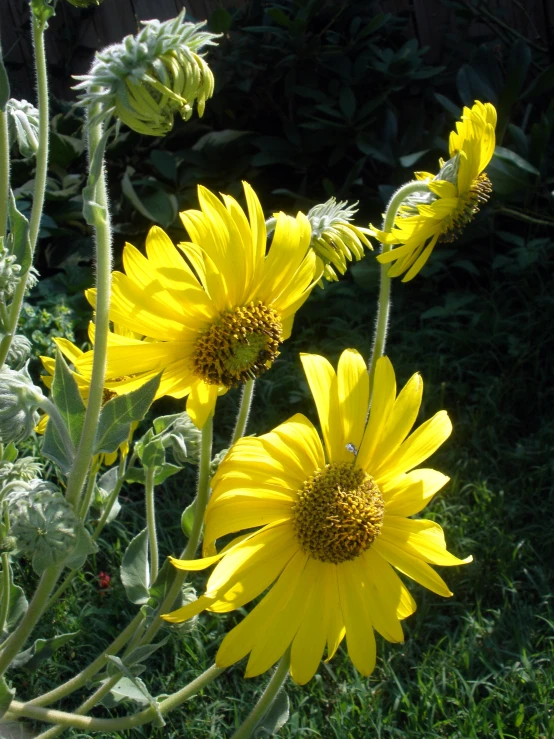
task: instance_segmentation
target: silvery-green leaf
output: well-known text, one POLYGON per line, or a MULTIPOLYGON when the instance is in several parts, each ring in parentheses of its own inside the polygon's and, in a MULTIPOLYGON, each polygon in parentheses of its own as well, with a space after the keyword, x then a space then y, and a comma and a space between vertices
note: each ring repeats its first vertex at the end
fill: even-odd
POLYGON ((181 527, 183 532, 187 538, 190 537, 194 521, 196 503, 195 499, 183 512, 181 518, 181 527))
POLYGON ((40 663, 49 659, 55 651, 75 637, 80 632, 72 632, 63 634, 47 639, 38 638, 31 647, 20 653, 12 661, 11 666, 17 668, 23 668, 28 671, 32 671, 36 670, 40 663))
POLYGON ((274 736, 285 724, 288 720, 290 715, 290 707, 288 695, 283 689, 278 694, 267 712, 256 726, 252 735, 256 739, 261 739, 264 737, 274 736))
POLYGON ((144 447, 141 457, 141 460, 145 468, 158 467, 164 465, 165 461, 165 449, 161 439, 156 439, 144 447))
POLYGON ((0 718, 2 718, 9 708, 15 694, 15 689, 9 687, 4 676, 0 677, 0 718))
POLYGON ((83 566, 89 555, 98 551, 98 546, 83 524, 77 530, 76 543, 70 555, 64 562, 64 566, 72 570, 79 569, 83 566))
MULTIPOLYGON (((169 477, 181 471, 182 467, 168 463, 166 463, 156 468, 154 483, 156 486, 161 484, 169 477)), ((128 482, 145 483, 145 469, 133 467, 126 472, 125 479, 128 482)))
POLYGON ((158 375, 133 392, 118 396, 107 402, 102 410, 98 425, 95 447, 95 453, 104 452, 108 453, 115 452, 121 444, 128 439, 131 423, 143 419, 155 396, 162 375, 158 375))
POLYGON ((159 709, 158 701, 153 697, 151 695, 143 681, 139 678, 133 675, 129 669, 119 657, 111 655, 107 657, 110 662, 117 666, 124 676, 131 680, 143 695, 147 702, 156 714, 156 718, 153 722, 153 725, 157 727, 162 727, 166 724, 159 709))
POLYGON ((19 211, 12 191, 10 189, 9 204, 10 240, 10 251, 16 257, 17 261, 21 268, 21 274, 25 274, 31 266, 32 260, 32 253, 29 236, 29 222, 25 216, 19 211))
POLYGON ((125 589, 128 599, 134 604, 146 604, 150 596, 149 591, 149 569, 148 546, 148 531, 145 529, 132 539, 125 552, 120 570, 122 583, 125 589))
MULTIPOLYGON (((140 689, 135 685, 134 681, 126 677, 122 677, 101 701, 102 705, 109 709, 125 702, 132 702, 142 707, 147 706, 148 701, 140 689)), ((108 677, 103 683, 107 681, 108 677)))

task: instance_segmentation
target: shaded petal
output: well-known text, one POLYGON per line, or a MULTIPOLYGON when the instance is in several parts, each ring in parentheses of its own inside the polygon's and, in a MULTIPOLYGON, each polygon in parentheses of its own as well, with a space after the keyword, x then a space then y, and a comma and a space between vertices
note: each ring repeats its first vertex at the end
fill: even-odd
POLYGON ((192 385, 187 401, 186 409, 188 414, 195 425, 201 430, 204 425, 212 413, 213 414, 218 395, 218 385, 209 385, 201 380, 192 385))

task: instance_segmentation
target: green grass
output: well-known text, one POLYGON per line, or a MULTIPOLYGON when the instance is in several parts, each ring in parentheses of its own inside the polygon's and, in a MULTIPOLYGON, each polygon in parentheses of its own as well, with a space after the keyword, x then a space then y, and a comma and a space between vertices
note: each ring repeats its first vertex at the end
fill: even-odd
MULTIPOLYGON (((402 383, 416 370, 422 371, 425 389, 421 420, 446 407, 454 421, 454 435, 433 459, 433 465, 453 478, 425 513, 443 525, 450 550, 460 556, 474 555, 474 564, 440 571, 456 595, 447 600, 410 583, 419 608, 405 623, 406 643, 393 646, 378 638, 378 666, 369 680, 359 677, 343 650, 304 688, 288 684, 292 715, 280 737, 448 739, 546 739, 554 736, 554 581, 552 567, 554 560, 554 495, 552 491, 553 393, 548 377, 548 358, 552 353, 553 296, 546 277, 552 270, 552 252, 542 251, 522 268, 520 256, 501 241, 480 242, 468 255, 478 274, 450 267, 448 252, 434 254, 430 274, 407 285, 394 284, 394 309, 388 351, 402 383), (501 252, 507 257, 503 267, 493 269, 493 256, 501 252)), ((297 357, 299 351, 317 351, 335 361, 342 350, 352 345, 367 355, 374 316, 376 272, 368 259, 348 279, 315 294, 299 314, 293 334, 275 368, 258 385, 250 430, 262 433, 299 410, 315 417, 297 357)), ((124 492, 122 515, 108 530, 100 551, 81 578, 41 624, 40 636, 78 629, 80 635, 37 674, 12 673, 20 699, 51 688, 95 657, 132 615, 118 579, 118 565, 127 542, 144 525, 143 504, 137 488, 124 492), (94 576, 100 569, 112 574, 113 588, 100 594, 94 576)), ((245 717, 267 679, 243 680, 241 663, 168 718, 165 729, 139 728, 131 736, 171 739, 229 736, 245 717)), ((203 613, 191 632, 172 632, 171 643, 152 657, 143 676, 153 694, 173 692, 211 664, 221 637, 242 615, 219 618, 203 613)), ((183 479, 171 479, 157 491, 162 555, 181 549, 178 518, 194 487, 194 473, 191 469, 183 479)), ((230 431, 238 396, 230 394, 219 405, 220 420, 230 431)), ((85 690, 60 705, 70 711, 85 690)), ((193 579, 199 590, 205 580, 201 574, 193 579)), ((216 437, 218 449, 225 445, 225 434, 216 437)), ((87 736, 74 730, 66 736, 87 736)))

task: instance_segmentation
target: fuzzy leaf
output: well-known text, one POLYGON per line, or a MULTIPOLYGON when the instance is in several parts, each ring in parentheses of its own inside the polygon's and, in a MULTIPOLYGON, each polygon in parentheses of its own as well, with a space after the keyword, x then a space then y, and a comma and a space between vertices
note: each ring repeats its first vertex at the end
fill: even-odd
POLYGON ((156 714, 156 718, 153 722, 153 725, 157 727, 162 727, 166 724, 159 709, 158 701, 153 697, 151 695, 143 681, 134 675, 132 673, 119 657, 111 655, 107 659, 118 668, 135 686, 142 694, 146 700, 146 701, 154 710, 156 714))
POLYGON ((139 604, 146 604, 150 596, 149 591, 148 531, 145 529, 133 538, 124 554, 120 571, 121 575, 121 580, 126 592, 128 598, 132 603, 139 604))
POLYGON ((9 708, 15 694, 15 689, 9 687, 3 675, 0 679, 0 719, 2 718, 9 708))
POLYGON ((10 252, 17 258, 17 262, 20 266, 22 275, 26 274, 32 263, 32 253, 29 236, 29 221, 18 209, 13 193, 10 189, 9 203, 10 240, 11 240, 10 252))
POLYGON ((263 737, 274 736, 285 724, 288 720, 290 715, 290 707, 288 695, 284 690, 280 690, 269 709, 254 729, 252 736, 256 739, 262 739, 263 737))
POLYGON ((13 659, 12 666, 18 668, 23 668, 27 671, 32 671, 36 670, 40 663, 49 659, 55 651, 75 637, 80 632, 71 632, 46 639, 38 638, 31 647, 20 653, 13 659))
POLYGON ((159 385, 161 376, 160 374, 134 391, 114 398, 103 407, 98 426, 95 448, 95 453, 105 452, 110 453, 116 451, 120 445, 128 439, 131 423, 143 419, 153 400, 159 385))
MULTIPOLYGON (((161 484, 169 477, 181 471, 182 467, 168 463, 166 463, 156 468, 154 483, 156 486, 161 484)), ((133 467, 126 472, 125 479, 128 482, 145 483, 145 469, 133 467)))

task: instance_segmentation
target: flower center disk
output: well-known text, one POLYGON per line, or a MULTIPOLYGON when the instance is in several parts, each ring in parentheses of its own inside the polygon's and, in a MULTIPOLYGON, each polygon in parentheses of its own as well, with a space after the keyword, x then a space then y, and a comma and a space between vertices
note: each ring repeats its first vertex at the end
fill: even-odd
POLYGON ((248 304, 220 314, 220 318, 197 340, 193 357, 194 372, 208 384, 222 385, 229 388, 257 377, 264 373, 279 354, 278 347, 282 340, 282 326, 278 313, 260 301, 256 303, 252 301, 248 304))
POLYGON ((351 463, 332 463, 316 472, 305 481, 293 509, 293 524, 301 549, 317 560, 336 564, 354 559, 368 549, 380 533, 385 509, 383 498, 375 481, 360 468, 353 467, 351 463))

